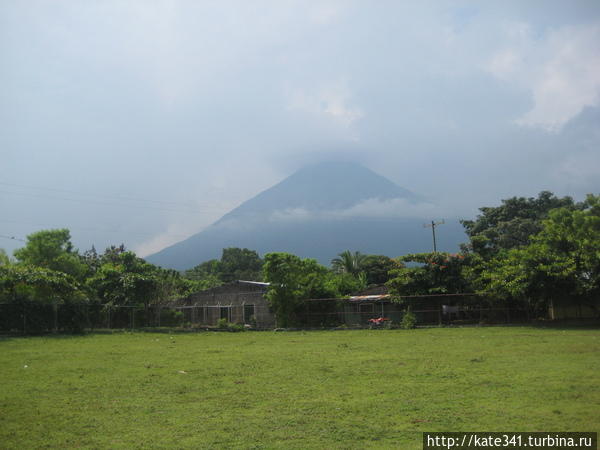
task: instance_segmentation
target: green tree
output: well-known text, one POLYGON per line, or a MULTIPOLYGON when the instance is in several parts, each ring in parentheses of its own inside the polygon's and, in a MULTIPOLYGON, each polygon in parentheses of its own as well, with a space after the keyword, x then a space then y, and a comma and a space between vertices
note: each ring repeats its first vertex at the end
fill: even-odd
POLYGON ((469 265, 470 256, 463 254, 452 254, 440 252, 430 253, 410 254, 400 258, 401 262, 410 264, 409 268, 405 266, 391 271, 393 277, 387 283, 391 294, 398 296, 466 293, 472 291, 469 282, 463 271, 469 265))
POLYGON ((142 304, 146 306, 156 301, 160 292, 159 287, 159 269, 139 258, 133 252, 125 251, 116 253, 110 250, 103 257, 103 263, 95 274, 87 280, 88 287, 93 290, 100 301, 105 304, 114 305, 135 305, 142 304))
POLYGON ((19 263, 48 269, 68 274, 79 280, 84 278, 87 270, 78 253, 71 243, 69 230, 65 229, 56 229, 54 230, 44 230, 33 233, 27 236, 27 241, 24 247, 19 249, 15 250, 14 255, 19 263))
POLYGON ((201 282, 207 288, 217 286, 221 284, 237 280, 258 281, 262 281, 262 266, 263 262, 256 251, 234 247, 223 249, 222 256, 220 260, 213 259, 202 263, 185 272, 185 278, 201 282))
POLYGON ((223 249, 220 265, 220 279, 224 282, 229 282, 237 280, 260 281, 263 262, 256 251, 245 248, 237 248, 236 247, 223 249))
POLYGON ((595 308, 599 307, 597 299, 600 295, 600 197, 590 195, 582 205, 582 209, 560 208, 550 211, 548 218, 542 224, 542 230, 532 238, 530 244, 523 247, 500 252, 494 259, 483 263, 478 274, 478 281, 482 292, 495 296, 504 301, 515 300, 525 303, 533 314, 544 315, 551 301, 584 302, 595 308))
POLYGON ((402 263, 384 255, 368 255, 362 266, 362 269, 366 276, 366 282, 368 285, 375 284, 385 284, 391 277, 390 272, 393 270, 399 269, 404 266, 402 263))
POLYGON ((0 266, 6 266, 10 264, 11 263, 10 258, 4 249, 0 249, 0 266))
POLYGON ((480 207, 481 214, 474 220, 467 220, 461 221, 470 240, 469 249, 487 259, 492 257, 501 251, 526 246, 531 242, 531 237, 542 230, 542 221, 547 218, 550 210, 558 208, 566 208, 571 210, 583 208, 581 204, 576 204, 571 197, 558 198, 550 192, 544 191, 535 198, 514 197, 509 199, 503 200, 501 206, 495 207, 480 207))
POLYGON ((307 298, 328 298, 332 296, 327 280, 329 272, 314 259, 303 259, 288 253, 270 253, 265 256, 263 271, 264 280, 270 284, 266 296, 275 312, 278 326, 283 327, 288 327, 298 323, 297 314, 307 298))
POLYGON ((357 276, 364 271, 364 266, 368 256, 357 251, 353 252, 347 250, 337 255, 339 256, 331 260, 331 264, 332 270, 337 273, 348 273, 354 276, 357 276))

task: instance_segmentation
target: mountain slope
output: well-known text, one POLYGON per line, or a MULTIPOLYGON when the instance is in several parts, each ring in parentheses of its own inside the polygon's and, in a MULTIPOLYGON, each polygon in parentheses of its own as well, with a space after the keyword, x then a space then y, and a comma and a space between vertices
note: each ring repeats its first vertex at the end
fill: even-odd
MULTIPOLYGON (((348 249, 391 256, 431 250, 431 230, 423 228, 423 222, 431 218, 402 213, 404 209, 411 210, 421 204, 418 196, 364 167, 353 163, 328 162, 305 167, 231 211, 205 230, 146 258, 151 263, 180 270, 190 268, 206 260, 220 257, 223 247, 244 247, 257 250, 261 255, 271 251, 287 251, 302 257, 313 257, 326 264, 341 251, 348 249), (395 208, 395 215, 386 214, 395 208)), ((459 243, 467 240, 458 221, 447 220, 446 225, 438 228, 438 246, 440 250, 457 251, 459 243)))

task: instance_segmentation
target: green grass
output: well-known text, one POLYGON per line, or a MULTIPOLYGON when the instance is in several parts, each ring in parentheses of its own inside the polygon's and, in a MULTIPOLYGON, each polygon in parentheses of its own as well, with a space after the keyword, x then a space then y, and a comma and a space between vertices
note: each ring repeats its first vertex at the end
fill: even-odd
POLYGON ((107 448, 421 448, 421 431, 600 431, 600 330, 582 329, 561 330, 520 327, 356 331, 211 333, 183 334, 137 333, 96 334, 80 337, 31 337, 0 340, 0 448, 107 448))

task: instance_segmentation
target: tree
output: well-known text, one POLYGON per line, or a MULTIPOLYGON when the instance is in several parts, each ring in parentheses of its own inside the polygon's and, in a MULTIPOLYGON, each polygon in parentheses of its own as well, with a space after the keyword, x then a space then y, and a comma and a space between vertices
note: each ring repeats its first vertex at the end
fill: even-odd
POLYGON ((470 256, 463 254, 452 254, 440 252, 430 253, 410 254, 398 259, 403 262, 413 264, 409 267, 401 267, 391 271, 393 277, 387 283, 391 294, 398 296, 447 294, 466 293, 472 291, 468 280, 463 272, 464 268, 469 264, 470 256))
POLYGON ((14 254, 19 263, 48 269, 68 274, 79 280, 84 279, 86 272, 86 266, 82 262, 76 250, 71 243, 69 230, 65 229, 57 229, 53 230, 43 230, 28 235, 26 245, 22 248, 15 250, 14 254))
POLYGON ((481 214, 477 216, 476 220, 467 220, 461 221, 466 233, 470 237, 469 249, 485 258, 490 258, 504 250, 526 246, 531 242, 531 237, 542 230, 542 221, 547 218, 550 210, 558 208, 566 208, 570 210, 581 209, 583 205, 574 203, 571 197, 558 198, 550 192, 544 191, 535 198, 514 197, 502 201, 502 205, 497 207, 480 207, 481 214))
POLYGON ((220 269, 220 279, 224 282, 229 282, 237 280, 261 281, 262 261, 256 251, 245 248, 237 248, 225 248, 222 253, 220 269))
POLYGON ((327 282, 328 270, 313 259, 303 259, 288 253, 270 253, 265 256, 265 262, 263 268, 264 280, 270 284, 267 290, 266 297, 275 312, 278 326, 287 327, 297 323, 297 314, 305 299, 312 298, 328 298, 337 294, 330 291, 327 282))
POLYGON ((364 265, 367 259, 367 255, 363 254, 358 251, 353 252, 347 250, 337 255, 339 256, 331 260, 332 271, 339 273, 348 273, 354 276, 358 276, 364 269, 364 265))
POLYGON ((544 314, 551 301, 565 301, 586 303, 595 308, 599 307, 596 300, 600 294, 600 196, 590 195, 581 205, 581 209, 561 208, 550 211, 547 219, 543 221, 541 231, 531 239, 529 245, 519 248, 502 251, 493 259, 484 263, 479 275, 481 291, 495 296, 505 301, 513 299, 525 302, 533 313, 544 314))
POLYGON ((97 297, 102 303, 112 305, 133 305, 142 304, 147 306, 157 300, 159 292, 159 268, 150 264, 139 258, 132 252, 125 251, 116 253, 108 249, 102 258, 104 262, 93 276, 87 279, 87 286, 95 292, 97 297))
POLYGON ((10 257, 9 257, 4 249, 0 249, 0 266, 6 266, 10 264, 10 257))
POLYGON ((368 285, 375 284, 384 284, 391 278, 390 271, 403 267, 402 263, 386 256, 382 255, 368 255, 362 266, 363 271, 366 276, 366 282, 368 285))
POLYGON ((237 280, 258 281, 262 280, 262 266, 263 262, 256 251, 250 250, 246 248, 234 248, 223 248, 221 259, 219 260, 214 259, 204 262, 185 272, 185 277, 191 280, 202 281, 207 287, 213 287, 225 283, 237 280))

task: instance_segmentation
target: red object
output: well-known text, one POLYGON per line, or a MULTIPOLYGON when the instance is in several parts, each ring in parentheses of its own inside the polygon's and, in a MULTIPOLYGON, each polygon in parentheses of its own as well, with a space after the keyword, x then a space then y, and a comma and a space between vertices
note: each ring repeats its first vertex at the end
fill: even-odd
POLYGON ((369 322, 377 325, 381 325, 384 322, 390 320, 387 318, 380 317, 380 318, 373 319, 369 319, 369 322))

